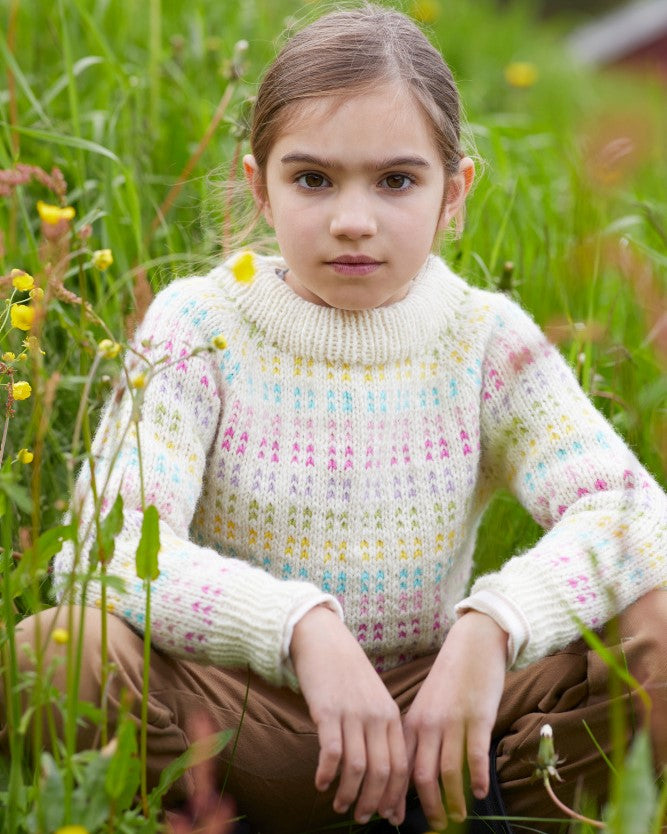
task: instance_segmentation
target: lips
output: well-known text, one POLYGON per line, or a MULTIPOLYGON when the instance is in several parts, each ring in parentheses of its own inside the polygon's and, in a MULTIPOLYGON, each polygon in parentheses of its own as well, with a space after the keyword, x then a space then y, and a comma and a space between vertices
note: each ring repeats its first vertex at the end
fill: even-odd
POLYGON ((368 256, 348 254, 340 256, 327 262, 338 274, 353 276, 360 276, 369 275, 381 266, 382 262, 376 260, 368 256))
POLYGON ((364 255, 342 255, 328 262, 331 263, 361 264, 378 264, 381 263, 372 258, 364 255))

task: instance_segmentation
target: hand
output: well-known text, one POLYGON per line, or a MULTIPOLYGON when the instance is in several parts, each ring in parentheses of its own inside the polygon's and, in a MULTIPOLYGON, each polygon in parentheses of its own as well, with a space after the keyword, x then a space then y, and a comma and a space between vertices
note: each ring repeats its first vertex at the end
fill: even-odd
POLYGON ((407 757, 399 710, 360 646, 336 614, 327 608, 319 606, 310 610, 295 626, 290 648, 290 653, 303 694, 318 732, 320 752, 315 779, 316 789, 326 791, 340 769, 340 779, 333 803, 335 812, 345 813, 356 798, 355 819, 363 824, 377 811, 396 826, 403 821, 408 780, 407 757))
POLYGON ((491 737, 503 689, 507 652, 507 634, 490 616, 474 611, 468 611, 454 624, 404 720, 404 731, 412 775, 425 814, 434 828, 444 828, 447 822, 447 813, 443 804, 439 780, 441 780, 451 819, 461 821, 466 815, 463 776, 464 756, 467 760, 473 792, 480 799, 489 791, 489 752, 491 737))

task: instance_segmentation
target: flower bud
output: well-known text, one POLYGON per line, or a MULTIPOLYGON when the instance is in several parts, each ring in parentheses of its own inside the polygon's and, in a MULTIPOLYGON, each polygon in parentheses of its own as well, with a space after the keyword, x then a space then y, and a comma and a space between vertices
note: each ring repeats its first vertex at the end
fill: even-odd
POLYGON ((92 262, 95 267, 101 271, 104 271, 113 264, 113 256, 111 250, 107 248, 105 249, 95 250, 92 255, 92 262))

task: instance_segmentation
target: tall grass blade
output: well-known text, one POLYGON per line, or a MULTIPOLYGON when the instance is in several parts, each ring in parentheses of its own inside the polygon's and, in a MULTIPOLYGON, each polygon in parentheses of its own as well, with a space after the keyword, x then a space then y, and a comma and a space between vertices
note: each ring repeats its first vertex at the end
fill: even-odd
POLYGON ((93 141, 74 136, 71 136, 54 131, 47 131, 34 128, 29 128, 16 126, 13 129, 24 135, 44 142, 48 144, 54 144, 84 150, 107 158, 120 165, 121 161, 113 151, 93 141))

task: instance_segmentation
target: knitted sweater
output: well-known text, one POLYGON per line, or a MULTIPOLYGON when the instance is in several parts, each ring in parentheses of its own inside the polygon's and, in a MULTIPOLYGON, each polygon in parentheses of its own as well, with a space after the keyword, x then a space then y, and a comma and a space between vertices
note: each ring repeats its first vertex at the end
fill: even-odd
MULTIPOLYGON (((403 300, 384 308, 352 312, 314 305, 298 296, 280 279, 282 260, 253 256, 252 281, 222 265, 207 276, 175 281, 157 296, 137 334, 130 375, 145 372, 139 429, 145 504, 155 504, 160 516, 159 576, 152 584, 152 641, 168 653, 221 666, 247 665, 271 682, 297 686, 288 656, 292 625, 313 605, 325 603, 337 610, 379 671, 440 648, 457 612, 471 608, 490 614, 509 634, 510 665, 526 665, 578 637, 577 619, 593 629, 667 578, 667 503, 663 493, 583 393, 565 362, 525 312, 506 297, 469 287, 437 257, 430 257, 403 300), (534 547, 508 561, 498 572, 479 577, 466 598, 478 523, 489 498, 500 484, 511 490, 546 532, 534 547), (207 350, 219 334, 228 346, 207 350)), ((106 483, 101 510, 107 513, 119 489, 124 499, 124 524, 108 571, 124 580, 124 591, 109 587, 109 609, 142 631, 145 591, 134 570, 143 507, 136 433, 130 422, 133 398, 122 388, 107 404, 94 443, 96 487, 106 483)), ((62 597, 73 565, 73 549, 66 546, 55 560, 56 589, 62 597)), ((83 526, 91 516, 90 469, 83 466, 74 500, 82 505, 83 526)), ((99 603, 99 582, 89 582, 86 601, 99 603)))

